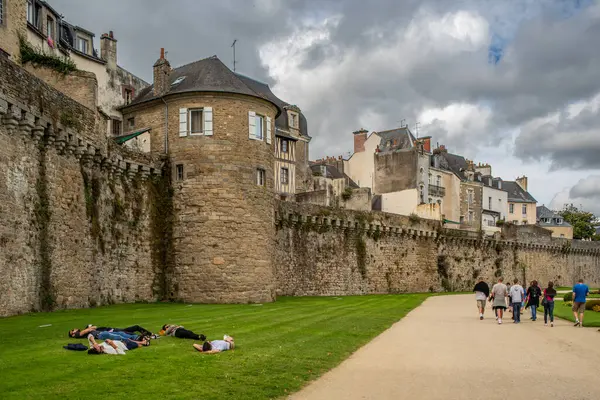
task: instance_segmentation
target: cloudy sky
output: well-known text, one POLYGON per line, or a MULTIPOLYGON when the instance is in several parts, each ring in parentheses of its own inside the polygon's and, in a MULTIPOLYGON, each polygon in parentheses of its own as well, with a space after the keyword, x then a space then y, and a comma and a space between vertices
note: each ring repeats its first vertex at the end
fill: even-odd
POLYGON ((70 22, 96 32, 97 39, 103 31, 113 30, 118 41, 118 64, 149 81, 161 46, 166 48, 171 65, 177 66, 216 54, 231 68, 232 62, 231 42, 237 38, 237 71, 270 83, 277 96, 300 107, 308 118, 312 157, 347 155, 352 149, 352 131, 362 127, 372 131, 392 129, 405 120, 414 132, 416 122, 420 122, 419 135, 432 135, 433 141, 447 146, 450 151, 493 166, 493 174, 510 181, 523 173, 529 177, 529 190, 539 202, 557 208, 571 202, 600 214, 600 2, 593 0, 466 0, 458 1, 436 0, 201 0, 106 0, 102 1, 48 0, 70 22))

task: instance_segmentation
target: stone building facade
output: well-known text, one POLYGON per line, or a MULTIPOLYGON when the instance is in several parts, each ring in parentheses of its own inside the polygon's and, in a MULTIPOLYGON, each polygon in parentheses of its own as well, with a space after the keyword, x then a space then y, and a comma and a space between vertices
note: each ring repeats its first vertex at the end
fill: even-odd
POLYGON ((106 132, 110 136, 120 136, 129 131, 118 108, 132 100, 140 90, 148 86, 146 82, 117 64, 117 40, 112 32, 102 34, 100 38, 100 52, 94 48, 95 34, 81 27, 63 20, 61 14, 47 2, 42 0, 3 0, 6 5, 3 16, 6 23, 0 25, 0 50, 7 54, 11 60, 18 63, 22 62, 33 74, 79 102, 86 98, 86 105, 93 104, 93 110, 99 107, 109 121, 106 132), (28 42, 30 49, 39 55, 52 56, 58 59, 73 63, 78 70, 69 75, 69 80, 75 75, 80 76, 77 84, 63 82, 64 74, 46 66, 38 56, 34 62, 22 58, 20 38, 28 42), (88 100, 95 97, 95 101, 88 100))
POLYGON ((174 297, 185 301, 202 302, 261 302, 274 300, 273 269, 270 256, 273 252, 274 160, 274 122, 282 111, 277 105, 251 89, 216 57, 207 58, 175 69, 171 68, 163 53, 154 66, 154 84, 141 93, 132 103, 122 109, 125 120, 134 118, 136 125, 150 129, 152 154, 168 154, 171 165, 175 222, 173 232, 176 265, 174 297))

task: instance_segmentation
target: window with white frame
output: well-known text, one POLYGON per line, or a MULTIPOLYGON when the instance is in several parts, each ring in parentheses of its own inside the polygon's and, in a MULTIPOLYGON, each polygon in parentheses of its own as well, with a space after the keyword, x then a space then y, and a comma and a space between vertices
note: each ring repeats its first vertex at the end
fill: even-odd
POLYGON ((189 126, 188 130, 191 135, 198 134, 203 134, 203 109, 199 108, 197 109, 188 109, 188 116, 189 126))
POLYGON ((255 124, 254 137, 258 140, 263 140, 264 134, 265 125, 264 121, 264 117, 261 115, 256 114, 255 117, 255 124))
POLYGON ((34 11, 33 2, 32 0, 28 0, 27 3, 27 20, 30 24, 34 24, 34 11))
POLYGON ((77 50, 85 54, 88 54, 89 45, 89 41, 86 39, 80 36, 77 36, 76 42, 76 46, 77 50))
POLYGON ((509 204, 509 212, 510 214, 514 214, 514 204, 509 204))
POLYGON ((473 211, 469 211, 468 214, 468 222, 472 223, 474 219, 474 215, 473 211))
POLYGON ((184 180, 184 165, 182 164, 177 164, 176 167, 176 179, 177 181, 181 181, 184 180))
POLYGON ((473 190, 468 190, 468 200, 467 200, 469 205, 472 205, 473 204, 473 200, 474 196, 473 190))
POLYGON ((522 215, 527 215, 527 205, 523 204, 522 207, 522 215))
POLYGON ((289 182, 289 172, 288 168, 281 168, 280 175, 280 180, 282 184, 288 184, 289 182))
POLYGON ((440 175, 437 175, 436 178, 436 185, 440 187, 442 186, 441 179, 442 179, 440 175))
POLYGON ((257 185, 261 186, 265 186, 266 179, 265 178, 265 170, 260 168, 256 170, 256 181, 257 185))
POLYGON ((286 153, 288 153, 289 141, 285 139, 281 139, 281 152, 286 153))

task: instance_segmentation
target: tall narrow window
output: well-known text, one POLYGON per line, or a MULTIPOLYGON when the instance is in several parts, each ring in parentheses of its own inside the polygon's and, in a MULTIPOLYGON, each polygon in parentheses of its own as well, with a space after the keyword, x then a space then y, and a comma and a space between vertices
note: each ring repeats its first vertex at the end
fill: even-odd
POLYGON ((124 90, 125 98, 125 103, 126 105, 131 103, 133 96, 133 91, 130 89, 126 89, 124 90))
POLYGON ((128 129, 131 130, 135 127, 135 119, 136 118, 132 117, 128 119, 128 129))
POLYGON ((190 109, 189 112, 189 124, 190 124, 189 128, 190 134, 203 134, 203 109, 190 109))
POLYGON ((122 131, 122 123, 120 120, 114 119, 112 121, 112 132, 113 136, 117 136, 121 135, 122 131))
POLYGON ((509 204, 509 212, 510 214, 514 214, 514 204, 509 204))
POLYGON ((440 187, 442 186, 441 180, 441 176, 439 175, 437 175, 436 178, 436 185, 440 187))
POLYGON ((280 177, 281 183, 284 184, 288 184, 289 182, 289 172, 288 168, 281 168, 280 177))
POLYGON ((488 209, 491 210, 492 208, 492 197, 488 197, 488 209))
POLYGON ((527 215, 527 205, 523 204, 522 207, 522 215, 525 215, 523 216, 527 215))
POLYGON ((281 152, 286 153, 288 152, 288 140, 284 139, 282 139, 281 142, 281 152))
POLYGON ((263 136, 264 128, 264 117, 259 115, 256 115, 255 124, 255 138, 259 140, 262 140, 264 135, 263 136))
POLYGON ((260 169, 257 169, 256 177, 256 181, 257 185, 261 186, 265 186, 265 171, 266 170, 258 168, 260 169))
POLYGON ((47 38, 48 37, 54 39, 54 21, 49 15, 47 18, 46 31, 47 38))
POLYGON ((176 167, 176 180, 179 181, 180 181, 184 180, 184 168, 183 164, 177 164, 176 167))
POLYGON ((468 192, 468 204, 471 205, 473 204, 473 192, 474 191, 470 190, 468 192))
POLYGON ((28 0, 27 3, 27 20, 30 24, 34 24, 34 13, 33 2, 32 0, 28 0))

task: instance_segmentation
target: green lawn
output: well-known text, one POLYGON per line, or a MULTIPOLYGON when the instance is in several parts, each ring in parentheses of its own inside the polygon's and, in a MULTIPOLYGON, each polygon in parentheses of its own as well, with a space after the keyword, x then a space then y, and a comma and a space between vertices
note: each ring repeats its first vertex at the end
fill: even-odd
MULTIPOLYGON (((559 318, 566 319, 574 323, 575 321, 572 310, 572 307, 566 305, 562 302, 555 302, 554 315, 559 318)), ((589 327, 600 327, 600 313, 589 310, 586 310, 584 317, 584 326, 589 327)), ((538 317, 543 319, 543 306, 539 309, 541 312, 541 316, 538 317)))
POLYGON ((295 391, 333 367, 371 339, 400 319, 424 300, 427 294, 337 297, 280 298, 275 303, 260 305, 194 305, 163 303, 118 305, 89 309, 31 314, 0 319, 0 399, 44 398, 79 399, 148 399, 161 398, 194 399, 260 399, 277 398, 295 391), (65 344, 88 341, 67 338, 69 328, 89 325, 122 327, 138 324, 156 333, 164 323, 178 323, 198 333, 205 333, 210 340, 228 334, 236 338, 236 350, 214 355, 203 355, 192 349, 193 341, 167 337, 152 341, 152 346, 133 350, 124 356, 88 355, 84 352, 67 351, 62 348, 65 344))

